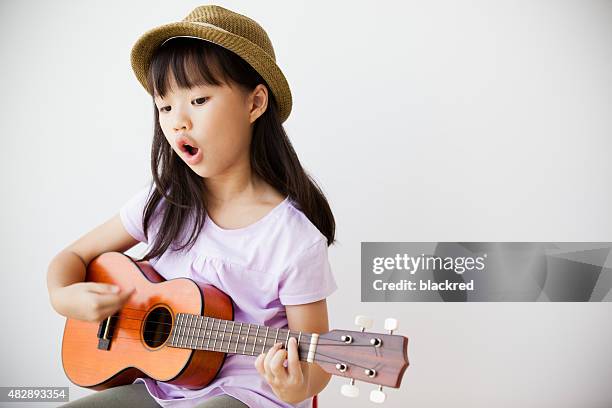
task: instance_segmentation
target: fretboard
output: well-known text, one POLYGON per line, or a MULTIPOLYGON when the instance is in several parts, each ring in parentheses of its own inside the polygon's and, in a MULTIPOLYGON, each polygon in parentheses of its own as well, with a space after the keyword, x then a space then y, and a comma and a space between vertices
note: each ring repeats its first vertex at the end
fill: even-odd
POLYGON ((171 330, 169 345, 173 347, 222 352, 227 353, 255 356, 268 351, 277 343, 282 342, 285 350, 288 346, 289 337, 296 337, 298 348, 298 355, 300 360, 312 362, 315 358, 315 352, 318 334, 304 333, 281 328, 274 328, 255 324, 238 322, 185 313, 179 313, 171 330), (314 342, 314 347, 310 345, 314 342))

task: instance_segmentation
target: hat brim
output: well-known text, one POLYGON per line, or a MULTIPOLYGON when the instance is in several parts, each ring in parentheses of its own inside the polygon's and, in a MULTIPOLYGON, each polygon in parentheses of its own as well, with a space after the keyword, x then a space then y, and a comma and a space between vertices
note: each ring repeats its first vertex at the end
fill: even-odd
POLYGON ((280 121, 284 122, 290 114, 292 106, 292 97, 288 83, 284 75, 272 57, 257 45, 247 39, 212 25, 195 22, 183 21, 161 25, 146 32, 138 38, 131 51, 131 62, 132 68, 138 80, 149 94, 153 92, 147 88, 147 75, 151 58, 156 49, 165 41, 173 37, 187 36, 196 37, 213 43, 223 47, 233 52, 242 58, 248 63, 261 75, 268 85, 278 104, 280 121))

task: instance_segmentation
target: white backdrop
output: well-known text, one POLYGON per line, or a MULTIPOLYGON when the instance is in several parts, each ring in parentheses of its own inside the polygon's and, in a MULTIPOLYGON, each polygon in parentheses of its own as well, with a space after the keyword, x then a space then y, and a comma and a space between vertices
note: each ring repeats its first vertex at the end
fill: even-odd
MULTIPOLYGON (((612 1, 419 1, 399 2, 261 1, 221 1, 217 4, 252 17, 267 30, 293 93, 294 108, 285 126, 302 161, 326 193, 336 217, 338 244, 330 247, 330 259, 340 289, 328 299, 331 328, 352 328, 355 312, 373 316, 380 332, 385 316, 400 318, 400 333, 410 337, 410 364, 400 390, 388 390, 388 407, 612 407, 612 303, 360 303, 360 241, 612 241, 612 166, 609 159, 612 143, 612 1)), ((151 101, 130 70, 129 52, 138 35, 157 25, 181 19, 200 2, 186 1, 25 1, 0 2, 0 87, 2 91, 0 168, 3 195, 0 317, 2 321, 0 386, 68 386, 59 357, 64 320, 49 305, 46 287, 47 265, 56 252, 111 216, 150 178, 149 153, 152 124, 151 101)), ((362 397, 348 401, 337 391, 346 380, 334 377, 319 399, 323 408, 349 403, 355 407, 371 406, 366 396, 374 386, 361 384, 362 397)), ((71 386, 71 400, 92 391, 71 386)))

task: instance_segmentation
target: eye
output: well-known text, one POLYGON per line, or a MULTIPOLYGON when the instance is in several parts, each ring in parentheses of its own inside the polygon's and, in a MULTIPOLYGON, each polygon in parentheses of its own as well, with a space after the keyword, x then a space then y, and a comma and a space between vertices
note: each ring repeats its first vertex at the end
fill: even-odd
POLYGON ((200 97, 202 98, 198 98, 194 100, 198 106, 199 105, 204 104, 209 98, 210 97, 200 97), (198 101, 201 101, 199 104, 198 101))
MULTIPOLYGON (((194 99, 193 102, 196 102, 195 105, 198 106, 202 105, 210 99, 210 97, 202 97, 200 98, 194 99)), ((161 112, 169 112, 171 108, 170 106, 165 106, 158 109, 161 112), (168 110, 164 110, 167 108, 168 108, 168 110)))

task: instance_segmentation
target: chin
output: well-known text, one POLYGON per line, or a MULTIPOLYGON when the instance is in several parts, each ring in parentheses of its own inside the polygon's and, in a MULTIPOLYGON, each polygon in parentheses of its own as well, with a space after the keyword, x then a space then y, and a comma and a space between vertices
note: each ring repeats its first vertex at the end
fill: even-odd
POLYGON ((198 175, 203 178, 209 178, 215 175, 205 166, 201 163, 197 165, 192 167, 191 166, 191 170, 198 175))
POLYGON ((206 178, 210 177, 210 174, 208 172, 198 169, 196 169, 192 168, 192 171, 202 178, 206 178))

